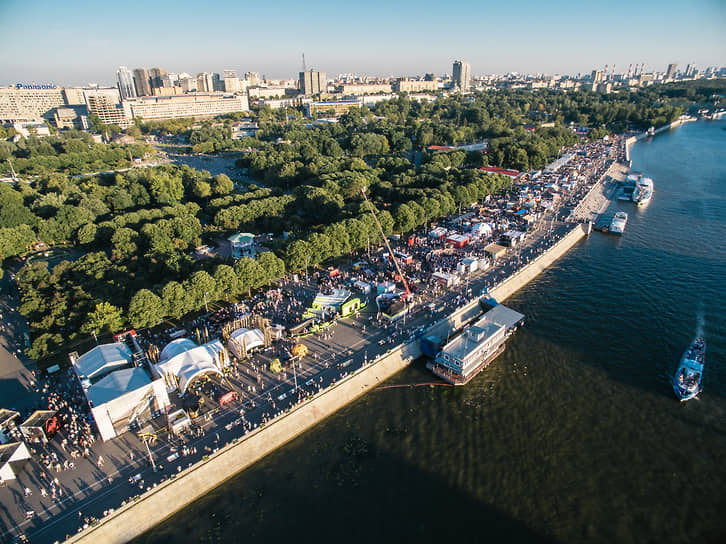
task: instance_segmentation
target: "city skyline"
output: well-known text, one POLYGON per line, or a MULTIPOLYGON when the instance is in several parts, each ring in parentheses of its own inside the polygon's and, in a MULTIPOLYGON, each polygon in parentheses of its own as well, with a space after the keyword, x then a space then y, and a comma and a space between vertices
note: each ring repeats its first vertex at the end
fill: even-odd
POLYGON ((615 65, 618 72, 626 72, 629 64, 645 63, 647 71, 664 71, 669 63, 677 63, 680 69, 693 62, 700 68, 726 65, 726 4, 712 0, 702 0, 689 4, 689 13, 684 16, 681 3, 645 1, 635 4, 617 0, 605 6, 580 4, 570 0, 540 4, 519 0, 506 4, 457 0, 442 13, 440 3, 402 1, 393 5, 373 0, 363 10, 326 1, 315 3, 315 9, 300 10, 298 3, 281 0, 272 16, 266 6, 221 2, 200 11, 196 5, 187 1, 146 4, 133 0, 124 4, 124 9, 83 0, 60 4, 42 0, 31 3, 9 0, 0 5, 0 27, 5 37, 4 54, 0 59, 0 85, 28 82, 80 85, 91 83, 115 85, 117 67, 161 66, 172 72, 255 71, 272 78, 296 79, 302 67, 301 56, 305 52, 307 67, 333 74, 396 75, 450 74, 453 60, 462 59, 470 63, 472 75, 512 72, 562 74, 589 73, 592 69, 615 65), (119 31, 110 33, 109 22, 119 31))

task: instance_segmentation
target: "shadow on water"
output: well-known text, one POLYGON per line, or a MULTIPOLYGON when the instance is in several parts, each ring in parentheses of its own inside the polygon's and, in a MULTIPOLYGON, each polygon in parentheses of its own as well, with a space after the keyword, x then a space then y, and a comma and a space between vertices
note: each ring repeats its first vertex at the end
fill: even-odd
POLYGON ((320 458, 294 459, 288 454, 274 455, 253 470, 238 477, 234 483, 220 487, 184 511, 133 542, 139 544, 170 542, 324 542, 404 542, 437 543, 448 542, 456 534, 456 542, 554 543, 558 541, 539 534, 495 507, 496 496, 486 503, 465 494, 431 474, 422 471, 398 458, 376 450, 375 446, 352 434, 343 440, 334 442, 328 465, 322 466, 320 458), (313 475, 300 473, 313 470, 313 475))

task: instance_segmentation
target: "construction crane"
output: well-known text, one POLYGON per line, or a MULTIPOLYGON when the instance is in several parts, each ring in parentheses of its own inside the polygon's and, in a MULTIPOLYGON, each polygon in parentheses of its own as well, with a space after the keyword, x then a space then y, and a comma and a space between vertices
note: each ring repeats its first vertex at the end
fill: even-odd
POLYGON ((411 294, 408 284, 403 273, 391 248, 380 223, 377 217, 374 209, 366 194, 366 189, 364 185, 361 190, 363 196, 373 217, 389 253, 391 259, 394 264, 399 276, 401 277, 406 292, 400 297, 405 301, 411 294))

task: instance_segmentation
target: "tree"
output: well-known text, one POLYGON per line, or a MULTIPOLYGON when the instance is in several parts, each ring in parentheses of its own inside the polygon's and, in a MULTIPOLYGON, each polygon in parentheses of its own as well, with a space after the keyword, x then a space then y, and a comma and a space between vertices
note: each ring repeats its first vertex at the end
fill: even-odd
POLYGON ((80 329, 84 332, 98 334, 104 332, 116 332, 122 329, 123 325, 123 321, 121 309, 106 302, 101 302, 96 305, 94 310, 88 314, 87 319, 80 329))
POLYGON ((178 319, 187 312, 189 306, 187 292, 179 282, 174 281, 170 281, 161 289, 161 296, 164 314, 173 318, 178 319))
POLYGON ((257 260, 261 270, 264 283, 269 283, 278 278, 283 277, 285 270, 285 265, 283 259, 278 258, 273 252, 270 251, 260 254, 257 260))
POLYGON ((228 296, 237 296, 241 291, 241 287, 239 279, 235 273, 234 269, 228 265, 222 264, 216 267, 214 275, 217 291, 227 299, 228 296))
POLYGON ((200 199, 209 197, 212 193, 211 186, 207 181, 201 180, 196 180, 192 187, 192 191, 195 197, 200 198, 200 199))
POLYGON ((216 195, 225 195, 231 193, 234 189, 234 184, 230 178, 225 174, 219 174, 212 179, 211 190, 216 195))
POLYGON ((189 280, 190 294, 194 301, 197 307, 206 299, 207 303, 216 300, 217 292, 217 288, 215 280, 207 271, 198 271, 193 274, 189 280))
POLYGON ((153 175, 149 187, 152 195, 157 202, 163 205, 170 204, 174 204, 178 202, 183 198, 184 192, 183 182, 180 178, 173 177, 166 173, 153 175))
POLYGON ((234 264, 234 270, 240 282, 241 291, 247 291, 249 296, 252 288, 258 287, 261 283, 263 276, 263 272, 255 259, 248 257, 243 257, 234 264))
POLYGON ((155 326, 161 322, 164 314, 164 309, 162 299, 151 291, 147 289, 140 289, 132 298, 129 305, 128 315, 131 325, 135 328, 143 328, 155 326))

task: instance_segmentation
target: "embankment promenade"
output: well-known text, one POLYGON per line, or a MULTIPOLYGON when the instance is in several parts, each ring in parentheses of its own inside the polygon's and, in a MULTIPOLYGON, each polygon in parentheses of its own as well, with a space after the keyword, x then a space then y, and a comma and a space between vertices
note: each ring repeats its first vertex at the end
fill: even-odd
MULTIPOLYGON (((422 355, 418 339, 412 339, 373 361, 264 426, 224 447, 201 462, 185 470, 118 509, 87 529, 69 538, 67 542, 77 544, 94 544, 100 541, 109 544, 125 543, 141 535, 235 475, 293 439, 400 371, 422 355)), ((558 242, 527 265, 489 290, 487 294, 499 302, 505 300, 536 277, 590 232, 590 224, 577 224, 558 242)), ((457 331, 481 314, 481 306, 477 298, 427 328, 423 335, 433 335, 443 338, 457 331)))

